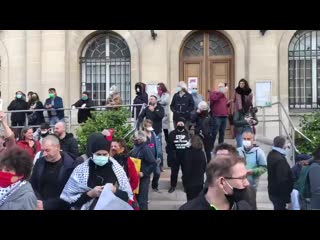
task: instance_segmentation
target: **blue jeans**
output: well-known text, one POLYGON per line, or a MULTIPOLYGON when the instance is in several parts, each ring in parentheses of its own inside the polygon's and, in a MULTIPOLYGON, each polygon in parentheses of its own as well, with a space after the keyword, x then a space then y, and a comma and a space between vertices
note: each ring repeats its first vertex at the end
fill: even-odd
POLYGON ((49 125, 52 126, 53 126, 57 123, 60 122, 64 122, 64 119, 60 119, 56 116, 51 116, 53 117, 50 117, 49 121, 49 125))
MULTIPOLYGON (((160 172, 160 167, 164 166, 163 165, 163 157, 161 153, 161 155, 160 157, 161 161, 159 165, 158 163, 155 169, 154 168, 153 175, 152 184, 151 184, 153 189, 158 189, 158 187, 161 171, 160 172)), ((156 136, 159 138, 160 147, 162 153, 162 134, 162 133, 160 133, 156 136)))
POLYGON ((219 135, 218 144, 220 144, 224 142, 225 131, 227 123, 227 117, 214 117, 213 137, 213 146, 214 144, 218 133, 219 131, 219 135))
POLYGON ((141 210, 148 210, 148 197, 150 181, 150 176, 145 176, 141 178, 140 179, 139 190, 139 194, 136 196, 137 198, 138 203, 141 210))
POLYGON ((253 133, 253 131, 251 127, 245 127, 241 132, 237 132, 236 134, 236 138, 237 148, 242 147, 243 139, 242 140, 242 135, 243 133, 248 131, 253 133))

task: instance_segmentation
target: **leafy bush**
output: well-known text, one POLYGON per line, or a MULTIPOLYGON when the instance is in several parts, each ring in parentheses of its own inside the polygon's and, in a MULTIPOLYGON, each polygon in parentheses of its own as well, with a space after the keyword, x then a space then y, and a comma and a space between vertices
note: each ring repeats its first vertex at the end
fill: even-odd
POLYGON ((316 147, 320 145, 320 113, 319 111, 309 114, 305 114, 300 121, 299 127, 301 128, 301 132, 313 142, 315 144, 312 144, 297 133, 296 136, 296 144, 297 148, 301 153, 312 154, 316 147))
MULTIPOLYGON (((126 134, 132 130, 131 124, 127 123, 128 120, 131 116, 131 112, 124 108, 118 110, 114 110, 102 111, 92 112, 92 118, 87 120, 83 125, 76 129, 76 133, 78 138, 78 142, 80 146, 80 152, 81 154, 85 153, 86 149, 87 140, 90 135, 95 132, 102 132, 104 129, 111 128, 115 129, 114 137, 118 137, 123 138, 126 134)), ((132 142, 129 136, 126 140, 129 148, 133 147, 132 146, 132 142)))

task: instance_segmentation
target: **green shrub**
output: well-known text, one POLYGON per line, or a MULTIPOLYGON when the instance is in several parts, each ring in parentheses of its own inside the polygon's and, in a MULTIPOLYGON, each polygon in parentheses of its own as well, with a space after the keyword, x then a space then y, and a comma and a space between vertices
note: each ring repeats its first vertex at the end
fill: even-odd
MULTIPOLYGON (((76 129, 76 133, 80 147, 80 152, 81 154, 85 153, 87 140, 90 135, 95 132, 101 132, 107 128, 111 128, 115 129, 114 137, 119 137, 123 138, 126 134, 132 130, 131 124, 127 123, 128 120, 131 116, 131 112, 124 108, 119 109, 121 110, 114 110, 102 111, 92 112, 92 118, 87 120, 83 125, 76 129)), ((133 147, 132 146, 131 136, 126 139, 129 148, 133 147)))
POLYGON ((312 154, 316 147, 320 145, 320 113, 319 111, 308 114, 303 115, 299 125, 300 128, 302 133, 311 140, 314 144, 312 144, 297 133, 296 134, 296 144, 297 148, 301 153, 312 154))

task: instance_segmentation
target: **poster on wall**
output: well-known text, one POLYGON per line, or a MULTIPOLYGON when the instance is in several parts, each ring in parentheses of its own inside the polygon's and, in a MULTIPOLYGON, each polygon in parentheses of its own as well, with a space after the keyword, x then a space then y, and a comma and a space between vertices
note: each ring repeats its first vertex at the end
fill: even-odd
POLYGON ((188 92, 191 93, 192 87, 194 84, 197 86, 198 89, 198 77, 188 77, 188 92))
POLYGON ((257 81, 256 83, 255 96, 255 100, 256 106, 271 106, 272 88, 271 80, 266 80, 264 81, 257 81))

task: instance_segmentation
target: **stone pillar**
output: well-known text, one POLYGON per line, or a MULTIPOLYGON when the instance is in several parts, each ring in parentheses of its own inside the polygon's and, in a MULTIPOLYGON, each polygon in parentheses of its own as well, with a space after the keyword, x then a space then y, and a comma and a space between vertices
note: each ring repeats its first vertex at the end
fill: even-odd
POLYGON ((43 101, 45 96, 42 96, 41 91, 41 31, 39 30, 27 30, 26 33, 26 90, 28 91, 32 91, 38 93, 39 96, 41 101, 43 101))
POLYGON ((65 48, 66 44, 65 35, 65 30, 43 30, 41 34, 41 95, 44 99, 48 98, 48 88, 55 88, 58 96, 62 97, 64 101, 64 106, 68 106, 65 99, 68 99, 67 96, 69 94, 65 89, 65 82, 66 78, 65 69, 65 48))
MULTIPOLYGON (((16 91, 20 90, 24 92, 26 91, 26 83, 25 85, 26 77, 26 59, 25 30, 10 30, 6 32, 3 41, 8 50, 9 62, 9 77, 8 82, 9 82, 7 91, 8 91, 9 104, 14 98, 16 91)), ((8 106, 4 106, 5 108, 8 106)))

